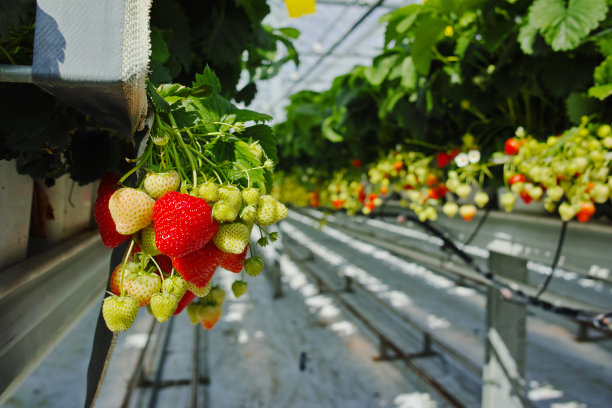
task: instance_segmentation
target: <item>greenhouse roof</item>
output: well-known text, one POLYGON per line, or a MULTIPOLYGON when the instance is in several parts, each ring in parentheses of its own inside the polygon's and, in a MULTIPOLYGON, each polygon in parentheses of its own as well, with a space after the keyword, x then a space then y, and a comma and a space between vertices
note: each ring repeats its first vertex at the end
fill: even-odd
POLYGON ((251 105, 252 109, 269 113, 275 118, 275 122, 282 121, 285 116, 285 109, 290 95, 305 89, 320 91, 328 89, 335 77, 348 73, 355 65, 369 66, 374 56, 378 55, 383 47, 384 37, 384 25, 380 24, 380 18, 391 11, 417 1, 386 0, 316 0, 316 13, 290 19, 284 0, 269 0, 271 11, 264 23, 276 28, 292 27, 302 32, 294 44, 299 55, 300 63, 297 67, 293 63, 285 64, 277 76, 269 80, 259 82, 257 95, 251 105))

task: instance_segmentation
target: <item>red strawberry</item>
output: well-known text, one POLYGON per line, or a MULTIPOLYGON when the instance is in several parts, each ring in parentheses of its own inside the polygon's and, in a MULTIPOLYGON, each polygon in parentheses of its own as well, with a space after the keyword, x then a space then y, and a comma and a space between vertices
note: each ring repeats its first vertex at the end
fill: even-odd
POLYGON ((177 307, 173 314, 173 315, 177 315, 179 314, 192 302, 196 295, 190 291, 186 291, 185 293, 179 302, 177 307))
POLYGON ((438 168, 442 168, 446 166, 451 160, 451 156, 449 153, 445 152, 441 152, 437 154, 436 159, 438 168))
POLYGON ((191 282, 200 287, 206 286, 214 274, 221 261, 222 251, 217 248, 212 241, 201 249, 181 257, 176 257, 172 259, 174 267, 186 281, 191 282))
POLYGON ((519 182, 526 182, 526 178, 525 175, 519 173, 512 176, 508 179, 509 184, 512 185, 519 182))
POLYGON ((507 155, 514 155, 518 154, 519 150, 523 143, 520 141, 516 139, 511 137, 511 138, 507 139, 504 146, 504 153, 507 155))
POLYGON ((166 255, 161 254, 163 255, 159 255, 155 256, 155 260, 161 269, 164 273, 170 275, 172 271, 173 266, 172 263, 172 259, 166 255))
POLYGON ((525 189, 524 189, 518 194, 525 203, 526 204, 530 204, 533 200, 533 199, 525 189))
POLYGON ((217 231, 219 223, 211 217, 212 211, 206 200, 172 190, 156 201, 153 212, 156 246, 161 252, 172 257, 181 257, 201 249, 210 241, 217 231))
POLYGON ((240 273, 244 267, 243 262, 246 257, 248 249, 248 245, 241 254, 223 253, 221 257, 220 266, 225 269, 232 272, 236 273, 240 273))
POLYGON ((596 209, 593 203, 589 201, 590 202, 580 202, 579 205, 580 208, 576 215, 577 218, 579 222, 583 223, 588 221, 592 216, 595 213, 596 209))
POLYGON ((98 195, 94 205, 94 217, 98 225, 101 237, 104 245, 109 248, 114 248, 118 246, 130 237, 131 235, 124 235, 117 232, 116 227, 108 206, 110 198, 115 191, 115 188, 119 179, 118 175, 114 173, 108 173, 101 181, 98 190, 98 195))

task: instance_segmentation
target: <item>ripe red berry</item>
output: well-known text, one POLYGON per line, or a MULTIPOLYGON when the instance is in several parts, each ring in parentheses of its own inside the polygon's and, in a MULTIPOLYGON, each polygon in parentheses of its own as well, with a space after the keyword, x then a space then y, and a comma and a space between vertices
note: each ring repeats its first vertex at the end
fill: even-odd
POLYGON ((190 291, 186 291, 185 293, 179 302, 177 307, 173 314, 173 315, 177 315, 179 314, 192 302, 196 295, 190 291))
POLYGON ((504 153, 507 155, 517 155, 522 144, 520 141, 514 138, 510 138, 506 140, 504 147, 504 153))
POLYGON ((195 197, 188 194, 170 191, 156 201, 153 211, 155 234, 155 242, 158 249, 163 253, 172 257, 181 257, 201 249, 210 241, 217 231, 219 223, 211 217, 212 209, 204 199, 195 197))
POLYGON ((516 174, 510 177, 508 181, 510 185, 512 185, 519 182, 526 182, 526 178, 525 175, 518 173, 520 174, 516 174))
POLYGON ((104 245, 109 248, 114 248, 118 246, 132 236, 121 234, 116 230, 115 223, 110 213, 109 206, 109 201, 115 190, 119 177, 117 174, 109 173, 101 181, 98 190, 98 195, 94 205, 94 217, 98 226, 101 237, 104 245))
POLYGON ((220 262, 220 266, 225 269, 235 273, 240 273, 244 267, 243 262, 245 260, 248 250, 248 244, 242 253, 238 254, 227 253, 223 252, 220 262))
POLYGON ((174 267, 186 281, 194 283, 197 287, 202 287, 206 286, 214 274, 221 261, 222 251, 218 249, 212 241, 199 250, 190 253, 181 257, 175 257, 172 259, 174 267))

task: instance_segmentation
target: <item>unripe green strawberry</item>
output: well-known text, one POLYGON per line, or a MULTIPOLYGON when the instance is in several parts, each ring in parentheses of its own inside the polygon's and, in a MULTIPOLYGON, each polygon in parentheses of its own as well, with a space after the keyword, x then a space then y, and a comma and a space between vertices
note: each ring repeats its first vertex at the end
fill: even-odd
POLYGON ((248 205, 256 206, 259 202, 260 194, 259 190, 251 187, 246 189, 242 191, 242 197, 245 203, 248 205))
POLYGON ((212 213, 214 218, 218 221, 223 222, 233 222, 238 216, 238 209, 228 201, 223 200, 214 204, 212 213))
POLYGON ((548 189, 547 188, 546 194, 553 202, 557 202, 558 201, 563 197, 564 193, 564 191, 562 187, 558 186, 554 186, 548 189))
POLYGON ((110 286, 111 292, 118 296, 121 294, 121 271, 124 270, 124 276, 127 276, 131 274, 140 272, 141 268, 139 263, 130 260, 126 262, 124 267, 123 263, 119 264, 114 270, 111 275, 110 280, 110 286))
POLYGON ((610 125, 604 124, 606 125, 601 125, 597 130, 597 135, 601 138, 609 137, 612 132, 612 128, 610 125))
POLYGON ((458 206, 455 202, 450 201, 445 203, 442 209, 443 213, 449 217, 449 218, 453 218, 458 212, 459 207, 458 206))
POLYGON ((208 294, 204 299, 204 301, 209 302, 215 303, 219 305, 222 305, 225 299, 226 293, 221 287, 217 286, 211 288, 210 292, 208 294))
POLYGON ((547 211, 551 213, 556 209, 556 202, 549 198, 546 198, 544 201, 544 207, 546 210, 547 211))
POLYGON ((542 197, 543 193, 543 189, 539 186, 533 186, 527 190, 530 197, 537 201, 542 197))
POLYGON ((235 223, 222 224, 213 238, 213 242, 218 248, 224 252, 236 254, 242 253, 248 244, 250 239, 250 232, 247 226, 239 222, 233 222, 235 223))
POLYGON ((606 136, 602 141, 603 146, 607 149, 609 150, 612 149, 612 136, 606 136))
POLYGON ((229 202, 232 207, 238 207, 238 211, 240 209, 242 202, 242 196, 241 192, 239 188, 233 185, 228 185, 226 186, 221 186, 219 189, 219 200, 224 200, 229 202))
POLYGON ((150 224, 153 220, 153 207, 155 202, 146 192, 130 188, 121 188, 114 192, 109 201, 109 209, 118 233, 126 235, 132 234, 140 230, 150 224))
POLYGON ((181 276, 177 275, 172 276, 164 279, 162 285, 162 292, 167 293, 174 294, 180 300, 185 293, 187 289, 187 283, 181 276))
POLYGON ((500 197, 500 201, 506 212, 511 212, 515 204, 516 200, 516 195, 509 191, 505 193, 500 197))
POLYGON ((193 302, 187 306, 187 312, 189 319, 192 324, 196 324, 199 323, 205 311, 204 306, 205 305, 199 302, 193 302))
POLYGON ((219 187, 214 181, 209 181, 199 186, 198 191, 198 197, 205 199, 209 203, 216 202, 219 198, 219 187))
POLYGON ((573 173, 584 173, 588 165, 588 161, 586 157, 578 156, 580 157, 575 157, 571 162, 572 165, 575 166, 575 172, 573 173))
POLYGON ((563 202, 559 207, 558 211, 563 221, 568 221, 572 219, 576 214, 577 210, 570 204, 566 202, 563 202))
POLYGON ((597 203, 602 204, 607 201, 610 194, 610 189, 607 184, 602 184, 598 183, 593 187, 589 193, 590 197, 597 203))
POLYGON ((256 157, 260 162, 263 156, 263 149, 259 142, 254 142, 249 145, 249 146, 256 157))
POLYGON ((173 314, 177 308, 180 297, 170 293, 156 293, 151 297, 150 304, 150 308, 153 315, 159 322, 164 322, 168 320, 173 314))
POLYGON ((261 227, 271 225, 281 220, 287 216, 287 209, 284 204, 280 203, 273 197, 269 195, 265 195, 260 197, 256 220, 256 221, 261 227))
POLYGON ((426 220, 435 221, 437 220, 438 214, 436 210, 433 206, 429 206, 425 208, 423 212, 426 220))
POLYGON ((243 222, 248 224, 252 224, 255 220, 257 215, 257 210, 254 205, 248 205, 240 212, 240 217, 243 222))
POLYGON ((516 182, 513 184, 511 184, 511 190, 516 194, 520 194, 520 193, 525 187, 525 183, 523 182, 516 182))
POLYGON ((124 276, 124 289, 127 295, 135 299, 139 302, 139 306, 146 306, 150 301, 152 295, 161 291, 161 280, 159 276, 153 273, 145 272, 137 272, 124 276))
POLYGON ((244 268, 248 275, 254 277, 258 276, 261 272, 264 264, 263 260, 260 256, 257 256, 246 259, 244 262, 244 268))
POLYGON ((243 295, 247 291, 248 287, 248 283, 244 281, 240 280, 238 280, 232 283, 231 289, 237 299, 238 298, 243 295))
POLYGON ((465 198, 469 196, 471 192, 471 188, 469 185, 465 184, 461 184, 455 189, 455 193, 461 198, 465 198))
POLYGON ((474 195, 474 201, 479 208, 483 208, 489 201, 489 197, 487 193, 482 191, 480 191, 474 195))
POLYGON ((209 281, 205 286, 201 287, 199 287, 192 282, 187 281, 187 284, 186 289, 195 294, 196 296, 201 297, 205 297, 209 292, 211 288, 211 282, 209 279, 209 281))
POLYGON ((170 191, 175 191, 179 188, 181 181, 179 174, 176 170, 170 170, 172 171, 161 173, 148 172, 144 180, 144 187, 146 192, 155 199, 159 198, 170 191))
POLYGON ((113 332, 117 332, 124 331, 130 328, 134 322, 138 312, 139 306, 137 300, 128 296, 117 296, 113 295, 106 298, 103 303, 102 311, 103 317, 109 330, 113 332))
POLYGON ((143 251, 152 256, 160 255, 161 253, 157 247, 155 243, 155 235, 154 224, 152 223, 140 231, 140 245, 143 251))

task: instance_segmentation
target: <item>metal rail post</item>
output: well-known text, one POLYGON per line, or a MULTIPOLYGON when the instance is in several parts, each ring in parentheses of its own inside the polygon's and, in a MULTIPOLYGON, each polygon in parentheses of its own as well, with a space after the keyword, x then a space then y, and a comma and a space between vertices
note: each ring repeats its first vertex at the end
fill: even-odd
MULTIPOLYGON (((500 407, 509 408, 521 408, 529 406, 526 396, 526 389, 524 375, 525 367, 526 327, 527 307, 523 304, 512 303, 505 300, 502 291, 489 287, 487 297, 487 314, 486 318, 487 332, 485 363, 483 371, 482 408, 500 407)), ((494 249, 490 251, 489 265, 490 269, 495 275, 523 283, 527 282, 527 272, 526 261, 494 249)))

